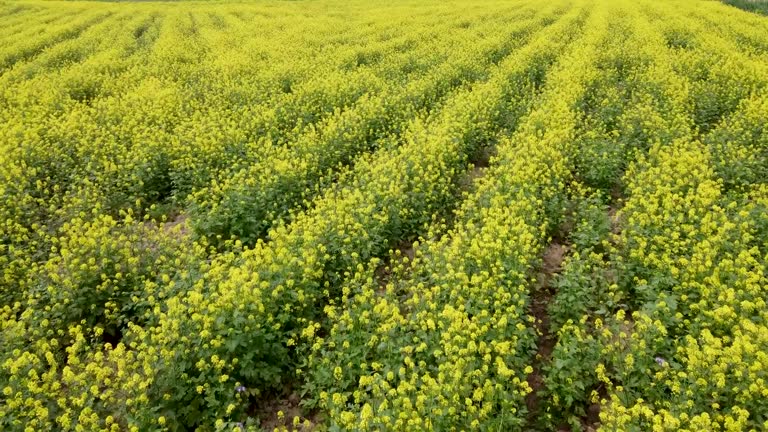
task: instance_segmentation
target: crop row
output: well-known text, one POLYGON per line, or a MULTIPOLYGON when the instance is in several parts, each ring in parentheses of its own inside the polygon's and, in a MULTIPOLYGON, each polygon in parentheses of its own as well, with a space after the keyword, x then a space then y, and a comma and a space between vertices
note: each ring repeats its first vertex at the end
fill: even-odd
MULTIPOLYGON (((451 202, 455 186, 471 153, 494 137, 499 128, 513 125, 517 104, 532 97, 543 68, 554 59, 548 53, 536 54, 535 45, 526 47, 524 54, 503 61, 487 83, 465 88, 445 102, 445 109, 424 121, 414 121, 402 139, 404 143, 359 160, 351 171, 290 225, 270 232, 270 243, 258 242, 254 249, 216 259, 212 264, 200 259, 197 266, 169 277, 157 260, 191 268, 183 258, 169 259, 162 245, 141 244, 137 235, 128 233, 127 242, 137 247, 118 254, 107 245, 88 240, 123 231, 107 217, 90 224, 78 219, 64 229, 74 235, 44 270, 60 273, 40 282, 53 281, 42 294, 43 300, 71 305, 46 319, 47 307, 35 308, 36 298, 27 300, 27 313, 6 324, 11 346, 23 347, 27 333, 37 333, 33 323, 45 321, 54 328, 40 330, 59 341, 52 345, 46 336, 35 341, 31 352, 20 347, 6 363, 9 382, 29 388, 29 382, 16 381, 17 376, 35 376, 38 390, 9 405, 11 425, 23 420, 22 406, 31 416, 30 422, 42 426, 52 422, 66 428, 74 422, 107 428, 111 422, 155 427, 164 420, 177 426, 206 426, 205 420, 248 408, 242 404, 229 406, 242 396, 234 391, 239 383, 255 390, 266 389, 292 373, 291 351, 286 346, 287 339, 322 302, 325 283, 336 285, 346 269, 386 251, 390 243, 420 226, 451 202), (123 323, 113 350, 90 345, 94 340, 115 341, 115 336, 104 338, 105 324, 115 324, 115 317, 126 313, 123 307, 144 309, 144 318, 152 325, 143 330, 133 322, 123 323), (62 291, 59 287, 62 269, 65 277, 74 286, 62 291), (98 395, 87 392, 81 397, 75 389, 102 388, 98 395), (40 407, 50 407, 55 399, 56 409, 41 417, 40 407), (137 280, 156 292, 135 294, 143 288, 137 280), (68 394, 59 397, 62 381, 68 394), (137 278, 123 283, 125 274, 137 278), (70 307, 81 302, 87 309, 70 307), (78 315, 87 320, 78 325, 78 315)), ((541 45, 551 30, 535 36, 541 45)))
POLYGON ((765 138, 757 112, 764 106, 764 64, 748 50, 742 54, 731 41, 696 30, 698 23, 684 20, 643 26, 651 38, 644 45, 662 67, 649 70, 642 79, 661 87, 664 97, 647 106, 646 117, 656 120, 648 127, 650 150, 639 154, 621 178, 627 197, 617 215, 609 217, 601 198, 587 195, 578 207, 578 226, 571 235, 573 250, 556 282, 557 293, 549 311, 559 338, 546 377, 550 416, 578 427, 590 407, 602 408, 600 419, 607 430, 751 430, 765 427, 761 382, 754 355, 764 350, 764 341, 757 336, 765 322, 758 312, 733 308, 733 301, 748 309, 764 285, 765 254, 764 207, 764 184, 765 138), (751 332, 738 341, 744 327, 751 332))
POLYGON ((570 179, 569 158, 582 114, 579 109, 591 80, 599 74, 596 61, 599 47, 606 42, 612 29, 604 10, 595 10, 581 29, 570 28, 556 39, 574 40, 548 75, 540 97, 515 131, 496 145, 497 153, 474 193, 467 196, 457 214, 454 228, 417 246, 414 261, 394 267, 395 275, 388 281, 379 280, 375 267, 360 270, 345 286, 341 304, 325 309, 332 326, 327 337, 314 337, 306 384, 330 418, 331 430, 404 430, 491 429, 514 430, 523 429, 526 416, 525 397, 531 390, 525 378, 536 343, 528 315, 530 271, 536 264, 559 212, 570 179))

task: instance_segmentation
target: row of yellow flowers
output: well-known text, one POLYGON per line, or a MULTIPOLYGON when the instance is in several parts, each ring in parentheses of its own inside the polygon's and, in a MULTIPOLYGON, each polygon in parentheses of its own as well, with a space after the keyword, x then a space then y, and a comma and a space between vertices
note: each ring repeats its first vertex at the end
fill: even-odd
POLYGON ((581 109, 590 85, 599 75, 599 50, 619 27, 608 24, 611 8, 595 7, 583 27, 563 26, 530 46, 531 54, 560 53, 540 95, 515 132, 499 141, 491 166, 456 214, 455 227, 418 245, 413 263, 394 264, 392 280, 382 281, 375 269, 361 270, 344 286, 342 302, 325 310, 332 327, 326 337, 314 337, 306 387, 329 417, 331 430, 522 430, 526 417, 525 397, 531 390, 526 378, 533 370, 530 365, 536 342, 528 311, 531 268, 537 264, 549 234, 557 220, 570 178, 570 155, 577 150, 574 146, 584 114, 581 109))
MULTIPOLYGON (((195 230, 211 238, 219 237, 227 241, 232 235, 250 245, 264 235, 270 226, 310 200, 335 179, 335 172, 353 163, 358 155, 395 143, 416 116, 428 115, 458 88, 487 77, 489 68, 513 50, 526 42, 545 22, 552 20, 552 13, 540 13, 529 19, 530 11, 524 10, 510 26, 506 16, 498 16, 494 22, 484 24, 481 33, 491 35, 490 39, 470 37, 462 32, 462 39, 443 38, 435 39, 453 50, 448 59, 444 59, 423 74, 410 74, 390 83, 380 91, 364 96, 348 110, 339 110, 319 124, 284 145, 266 148, 256 161, 233 175, 194 194, 190 210, 195 230)), ((425 44, 425 52, 445 49, 441 46, 425 44)))
MULTIPOLYGON (((87 12, 110 12, 110 18, 85 30, 80 36, 52 46, 27 61, 19 61, 2 75, 0 148, 4 154, 0 164, 3 227, 0 234, 8 243, 8 251, 0 259, 8 286, 0 289, 4 295, 17 300, 26 269, 44 260, 61 223, 95 209, 119 219, 119 209, 132 209, 139 214, 152 204, 159 204, 152 217, 173 213, 172 207, 185 206, 184 196, 224 172, 250 163, 310 125, 351 104, 365 93, 374 94, 385 85, 396 88, 412 74, 424 73, 447 59, 455 39, 438 36, 461 19, 476 23, 463 30, 468 49, 485 39, 489 45, 499 40, 493 22, 485 23, 483 10, 436 26, 437 18, 426 18, 421 26, 412 26, 412 33, 393 33, 390 20, 379 20, 372 28, 351 26, 341 42, 328 18, 309 22, 319 27, 317 39, 336 41, 335 56, 322 51, 323 45, 304 46, 289 42, 303 36, 302 21, 291 15, 278 19, 279 11, 265 13, 257 8, 236 8, 237 14, 189 13, 181 7, 137 6, 139 14, 104 5, 87 12), (290 25, 290 30, 268 39, 252 38, 243 47, 233 43, 268 23, 277 27, 290 25), (291 64, 277 45, 288 44, 291 58, 316 58, 313 67, 291 64), (347 65, 363 53, 377 61, 347 70, 347 65), (427 42, 415 43, 422 36, 427 42)), ((81 8, 67 5, 59 14, 79 14, 81 8)), ((453 71, 454 85, 466 68, 453 71)))
POLYGON ((158 325, 146 331, 139 350, 145 360, 155 364, 154 387, 160 395, 168 394, 169 402, 161 402, 165 419, 173 418, 174 422, 189 421, 169 407, 190 406, 209 416, 213 414, 225 419, 236 420, 244 408, 247 395, 259 395, 292 376, 297 362, 296 351, 307 344, 301 333, 316 331, 314 326, 304 330, 322 309, 323 305, 341 294, 341 282, 373 257, 382 255, 395 242, 432 220, 433 214, 444 211, 455 198, 457 184, 462 177, 470 154, 494 138, 505 122, 514 122, 507 104, 511 100, 523 102, 532 98, 531 87, 554 58, 554 52, 536 49, 548 43, 549 36, 576 25, 581 15, 574 10, 569 16, 552 25, 519 51, 502 61, 488 81, 462 90, 447 101, 443 110, 427 120, 413 122, 400 146, 380 150, 370 157, 359 158, 353 170, 334 187, 325 192, 308 212, 300 213, 291 224, 278 226, 269 232, 270 242, 258 241, 254 248, 245 251, 232 262, 212 266, 205 278, 186 295, 169 300, 167 312, 162 314, 158 325), (194 393, 173 391, 180 387, 199 390, 194 393))
MULTIPOLYGON (((602 430, 762 430, 766 425, 761 352, 765 351, 763 303, 766 255, 764 205, 765 135, 758 112, 764 107, 765 63, 751 48, 743 50, 731 41, 738 26, 729 21, 728 31, 704 32, 700 21, 679 19, 644 27, 657 35, 655 43, 645 45, 665 67, 643 79, 661 84, 674 112, 659 111, 661 121, 649 128, 652 146, 647 156, 640 155, 622 181, 629 197, 616 219, 621 234, 612 235, 605 207, 591 199, 582 209, 582 223, 573 235, 575 249, 559 280, 557 297, 550 310, 560 336, 546 380, 553 414, 570 414, 576 428, 589 404, 602 404, 602 430)), ((650 17, 671 16, 669 8, 650 17)))
MULTIPOLYGON (((30 248, 27 262, 8 256, 16 271, 7 273, 7 279, 17 285, 3 312, 5 347, 2 366, 9 385, 4 387, 3 421, 10 427, 83 429, 212 427, 215 416, 235 418, 247 408, 245 399, 291 375, 293 357, 287 338, 323 300, 325 287, 338 286, 345 269, 384 251, 390 243, 431 219, 431 214, 450 205, 467 159, 509 121, 516 107, 512 102, 530 96, 499 70, 491 68, 492 83, 466 86, 444 103, 446 107, 425 120, 414 120, 402 138, 403 145, 385 148, 378 154, 360 159, 352 170, 292 224, 270 232, 271 243, 261 243, 240 256, 239 250, 207 260, 205 244, 191 245, 179 226, 174 229, 134 220, 131 211, 115 213, 114 209, 126 206, 140 208, 158 198, 148 197, 134 205, 135 194, 117 195, 110 191, 124 191, 120 177, 126 162, 138 164, 148 171, 130 178, 145 184, 156 164, 154 160, 168 151, 157 146, 172 134, 190 108, 179 90, 195 83, 195 68, 170 46, 175 37, 181 42, 200 37, 189 19, 182 14, 163 22, 160 35, 146 54, 157 61, 179 66, 178 77, 145 77, 126 97, 138 113, 123 117, 122 110, 94 111, 115 101, 98 97, 76 110, 48 105, 46 109, 61 110, 73 127, 97 111, 104 124, 114 126, 102 135, 134 139, 137 127, 147 139, 159 135, 162 139, 121 152, 119 147, 90 148, 80 135, 63 141, 90 164, 83 171, 97 173, 96 179, 85 175, 75 187, 50 177, 36 185, 42 193, 28 195, 48 213, 39 218, 53 225, 41 226, 24 218, 23 208, 9 206, 17 222, 39 237, 44 259, 36 264, 37 250, 30 248), (102 170, 103 159, 113 168, 102 170)), ((519 27, 520 40, 510 44, 493 34, 491 26, 485 28, 492 36, 487 45, 466 48, 498 56, 525 40, 524 26, 519 27), (489 50, 495 42, 501 43, 501 50, 489 50)), ((523 63, 520 73, 539 79, 540 62, 523 63)), ((21 236, 17 244, 28 246, 39 239, 21 236)), ((88 130, 101 137, 99 122, 88 130)), ((8 159, 13 162, 36 164, 36 160, 8 159)), ((188 48, 205 52, 198 43, 191 43, 188 48)), ((170 150, 186 151, 182 144, 170 150)), ((4 194, 11 205, 14 195, 4 194)), ((166 186, 159 177, 156 186, 166 186)))
MULTIPOLYGON (((624 319, 626 305, 633 300, 631 295, 621 295, 616 290, 623 276, 610 260, 615 252, 611 236, 618 226, 616 217, 608 208, 621 205, 614 195, 626 193, 625 170, 629 163, 645 154, 651 146, 665 146, 676 139, 690 138, 693 127, 693 117, 689 94, 689 83, 673 71, 678 57, 677 48, 669 46, 668 37, 656 22, 642 16, 639 10, 630 7, 625 13, 628 25, 621 41, 606 51, 604 62, 613 66, 614 70, 597 83, 596 89, 614 89, 618 94, 605 90, 598 90, 598 105, 603 107, 590 129, 590 135, 603 130, 600 142, 608 141, 612 151, 608 153, 614 161, 606 184, 595 182, 590 174, 593 169, 594 159, 575 166, 575 174, 584 184, 572 187, 572 229, 567 238, 570 251, 553 283, 555 294, 548 308, 551 330, 557 342, 547 363, 543 366, 544 379, 543 406, 539 424, 549 428, 567 424, 571 429, 581 428, 582 420, 588 418, 590 406, 598 406, 605 391, 607 376, 613 372, 612 363, 619 355, 608 356, 602 346, 613 343, 630 328, 641 338, 644 322, 633 323, 624 319)), ((581 145, 576 160, 594 145, 594 139, 588 135, 581 145)), ((637 370, 654 364, 653 358, 643 358, 637 370)))
POLYGON ((766 57, 754 48, 768 41, 750 32, 750 44, 736 43, 739 25, 726 19, 725 32, 703 32, 704 27, 684 18, 667 26, 693 29, 693 53, 705 59, 691 64, 709 64, 707 79, 686 69, 679 72, 692 82, 691 98, 694 109, 719 100, 714 121, 696 124, 701 141, 684 139, 665 146, 654 146, 648 157, 638 161, 626 175, 631 195, 622 213, 626 225, 618 239, 619 254, 635 291, 642 294, 635 300, 639 306, 633 316, 654 338, 627 337, 624 347, 614 344, 607 349, 609 355, 624 354, 621 376, 609 394, 608 411, 602 416, 606 429, 637 430, 761 430, 768 427, 764 360, 768 339, 764 303, 766 280, 765 182, 766 136, 759 110, 765 106, 766 57), (624 385, 622 378, 640 375, 638 366, 652 358, 655 363, 653 382, 634 388, 624 385), (635 364, 626 363, 626 353, 634 354, 635 364))

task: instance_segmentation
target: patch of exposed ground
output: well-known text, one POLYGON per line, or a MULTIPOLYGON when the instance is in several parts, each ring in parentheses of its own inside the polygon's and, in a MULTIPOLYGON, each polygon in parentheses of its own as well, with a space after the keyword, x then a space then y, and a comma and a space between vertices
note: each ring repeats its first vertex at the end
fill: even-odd
POLYGON ((189 234, 189 225, 187 224, 188 216, 185 214, 179 214, 162 224, 163 230, 167 233, 171 233, 180 237, 183 237, 189 234))
POLYGON ((526 405, 528 409, 528 416, 527 421, 529 425, 534 425, 540 413, 541 403, 538 395, 543 388, 543 380, 542 365, 548 361, 556 344, 556 338, 550 333, 550 321, 548 313, 548 307, 554 295, 552 284, 555 277, 562 269, 562 264, 568 250, 567 246, 554 240, 544 252, 541 270, 531 299, 529 312, 535 319, 534 325, 538 334, 537 347, 537 352, 532 365, 534 370, 527 378, 528 383, 532 390, 526 397, 526 405))
POLYGON ((490 165, 490 159, 494 154, 495 148, 491 147, 482 147, 470 158, 470 167, 464 175, 459 181, 458 190, 461 192, 470 192, 480 178, 484 177, 490 165))
POLYGON ((398 260, 401 262, 407 260, 408 263, 412 263, 415 257, 415 250, 412 242, 408 241, 401 241, 392 249, 395 253, 394 256, 387 256, 376 269, 374 273, 374 277, 378 284, 381 291, 384 291, 392 276, 392 267, 396 265, 398 260))
POLYGON ((298 393, 292 390, 291 386, 287 386, 281 394, 269 394, 265 395, 254 404, 250 412, 250 416, 258 419, 260 427, 266 431, 280 430, 297 431, 314 431, 320 422, 318 412, 306 412, 301 406, 301 399, 298 393), (298 425, 294 425, 294 418, 299 417, 298 425))

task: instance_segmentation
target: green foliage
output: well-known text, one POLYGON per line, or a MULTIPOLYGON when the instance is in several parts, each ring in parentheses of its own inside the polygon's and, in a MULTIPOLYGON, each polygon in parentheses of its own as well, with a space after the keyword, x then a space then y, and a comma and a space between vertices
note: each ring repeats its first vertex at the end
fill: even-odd
POLYGON ((748 11, 763 14, 768 14, 768 2, 761 0, 723 0, 723 2, 729 5, 748 11))

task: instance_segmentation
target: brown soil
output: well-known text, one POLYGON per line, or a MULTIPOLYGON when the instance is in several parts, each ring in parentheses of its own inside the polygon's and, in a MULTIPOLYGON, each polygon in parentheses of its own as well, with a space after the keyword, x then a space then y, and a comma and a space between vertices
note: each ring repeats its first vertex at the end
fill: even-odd
POLYGON ((608 215, 611 227, 611 232, 614 234, 619 234, 621 230, 620 223, 620 218, 618 212, 620 207, 614 206, 610 206, 608 210, 608 215))
POLYGON ((551 284, 556 274, 561 271, 563 261, 568 250, 567 246, 554 241, 544 252, 542 265, 537 284, 530 303, 530 313, 535 319, 535 327, 539 336, 537 343, 537 353, 532 366, 534 370, 527 378, 528 383, 532 390, 526 397, 526 405, 528 409, 528 423, 532 424, 539 413, 540 406, 539 393, 543 386, 543 377, 541 369, 542 364, 548 360, 556 343, 556 339, 550 332, 550 322, 547 309, 554 294, 551 284))
MULTIPOLYGON (((391 279, 393 264, 390 257, 387 257, 375 270, 374 275, 382 293, 391 279)), ((407 241, 403 241, 396 245, 394 249, 400 253, 400 260, 404 260, 407 259, 409 263, 412 263, 415 257, 415 250, 412 242, 407 241)))
POLYGON ((189 225, 186 223, 188 218, 186 214, 180 214, 171 219, 163 224, 163 228, 166 233, 178 233, 179 237, 183 237, 187 235, 189 231, 189 225))
POLYGON ((484 177, 490 164, 490 159, 493 155, 494 148, 489 147, 485 147, 480 150, 471 158, 470 163, 471 165, 469 169, 459 181, 459 191, 468 192, 472 190, 476 183, 480 178, 484 177))
POLYGON ((313 431, 319 423, 316 414, 310 413, 306 413, 300 406, 301 401, 299 396, 296 392, 292 392, 286 395, 260 400, 257 404, 253 411, 253 415, 259 419, 261 428, 267 431, 272 431, 276 428, 286 428, 290 431, 313 431), (294 417, 300 417, 300 424, 297 426, 292 425, 294 417), (305 420, 310 420, 310 425, 308 428, 303 425, 305 420), (282 417, 278 414, 282 411, 282 417))

